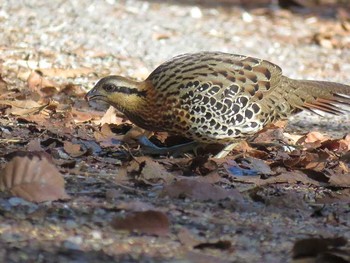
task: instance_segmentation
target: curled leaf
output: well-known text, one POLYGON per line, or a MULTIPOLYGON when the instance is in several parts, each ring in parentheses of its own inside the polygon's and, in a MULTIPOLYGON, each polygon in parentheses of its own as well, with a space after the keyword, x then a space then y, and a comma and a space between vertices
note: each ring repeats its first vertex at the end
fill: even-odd
POLYGON ((35 156, 33 158, 23 157, 16 157, 11 160, 0 173, 0 191, 9 191, 12 195, 17 196, 29 201, 36 202, 52 201, 60 199, 68 199, 69 197, 66 193, 64 187, 65 182, 62 176, 55 166, 45 158, 41 159, 35 156))

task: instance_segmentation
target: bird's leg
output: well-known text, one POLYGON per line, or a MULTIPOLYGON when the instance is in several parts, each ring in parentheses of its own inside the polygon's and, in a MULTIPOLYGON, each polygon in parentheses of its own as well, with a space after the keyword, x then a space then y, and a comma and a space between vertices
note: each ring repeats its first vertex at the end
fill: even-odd
POLYGON ((230 144, 229 144, 224 147, 219 153, 214 156, 214 158, 223 158, 227 156, 238 144, 239 146, 239 143, 235 142, 230 144))
POLYGON ((173 146, 169 147, 159 147, 154 144, 145 136, 141 136, 138 140, 139 142, 142 146, 142 150, 144 153, 151 154, 156 154, 161 155, 170 154, 175 156, 185 152, 192 151, 196 154, 196 150, 201 145, 197 142, 191 142, 173 146))

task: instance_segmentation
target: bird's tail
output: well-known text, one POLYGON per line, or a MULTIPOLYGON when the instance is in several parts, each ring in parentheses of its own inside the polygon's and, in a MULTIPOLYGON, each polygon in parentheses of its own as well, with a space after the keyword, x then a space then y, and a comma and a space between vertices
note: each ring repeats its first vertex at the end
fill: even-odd
POLYGON ((337 115, 342 114, 349 112, 350 100, 350 86, 342 84, 331 82, 324 81, 304 80, 295 80, 289 79, 290 94, 285 94, 290 97, 291 106, 297 110, 308 110, 318 114, 317 110, 337 115))

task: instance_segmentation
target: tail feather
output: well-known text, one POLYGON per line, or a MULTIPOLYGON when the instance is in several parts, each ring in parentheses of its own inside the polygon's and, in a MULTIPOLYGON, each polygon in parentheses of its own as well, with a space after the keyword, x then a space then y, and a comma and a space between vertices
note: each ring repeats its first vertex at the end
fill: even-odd
POLYGON ((295 98, 292 102, 291 105, 297 109, 301 109, 308 110, 314 112, 316 110, 325 112, 336 115, 344 114, 350 111, 350 109, 343 108, 350 106, 350 86, 342 84, 331 82, 322 81, 302 80, 293 80, 291 84, 293 88, 291 92, 291 96, 295 96, 295 98))

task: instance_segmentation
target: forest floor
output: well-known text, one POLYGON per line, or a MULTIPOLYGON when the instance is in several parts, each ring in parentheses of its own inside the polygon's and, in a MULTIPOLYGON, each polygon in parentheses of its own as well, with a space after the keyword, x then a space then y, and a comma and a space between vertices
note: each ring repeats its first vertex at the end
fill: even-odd
MULTIPOLYGON (((291 118, 287 127, 277 125, 259 136, 258 142, 275 141, 293 145, 289 147, 263 146, 252 148, 244 143, 223 160, 210 158, 208 152, 197 155, 188 154, 178 157, 144 155, 134 139, 138 130, 120 114, 104 108, 94 110, 83 97, 98 79, 108 74, 119 74, 143 80, 157 65, 178 54, 206 50, 229 52, 263 58, 279 65, 288 77, 350 83, 350 10, 341 4, 311 5, 289 9, 282 9, 265 1, 238 1, 232 0, 210 1, 122 1, 106 0, 14 1, 4 0, 0 8, 1 37, 0 47, 0 163, 3 168, 0 174, 0 262, 350 262, 350 115, 320 117, 305 112, 291 118)), ((179 142, 178 138, 159 132, 150 139, 160 144, 179 142)))

